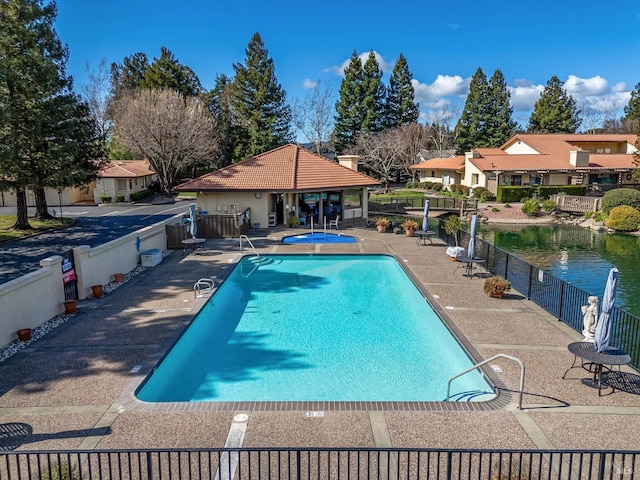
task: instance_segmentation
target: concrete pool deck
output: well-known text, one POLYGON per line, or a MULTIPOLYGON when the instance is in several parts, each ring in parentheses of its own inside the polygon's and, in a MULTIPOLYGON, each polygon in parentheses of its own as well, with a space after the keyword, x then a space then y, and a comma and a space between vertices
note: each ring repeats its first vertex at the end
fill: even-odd
MULTIPOLYGON (((397 255, 484 359, 501 352, 521 359, 526 365, 524 410, 517 410, 517 394, 505 407, 488 411, 410 411, 401 409, 337 411, 329 410, 310 416, 308 410, 276 411, 206 411, 195 404, 189 412, 130 410, 122 399, 137 375, 135 370, 158 356, 188 323, 207 299, 194 299, 193 285, 200 277, 223 277, 240 253, 236 239, 207 240, 205 254, 184 256, 176 250, 155 267, 147 269, 101 299, 80 301, 75 316, 0 365, 0 424, 19 433, 0 439, 0 448, 21 450, 74 449, 203 448, 223 447, 236 414, 248 414, 243 447, 382 447, 417 448, 610 449, 629 450, 638 449, 640 425, 640 374, 632 369, 622 368, 631 386, 602 397, 580 381, 589 374, 580 368, 570 371, 566 380, 561 378, 574 359, 565 347, 583 337, 516 292, 501 300, 484 295, 481 278, 464 276, 445 253, 446 245, 434 239, 434 245, 416 245, 415 238, 356 228, 341 230, 359 240, 353 244, 283 245, 279 238, 292 233, 291 229, 255 230, 248 233, 259 253, 381 253, 397 255)), ((505 358, 491 362, 499 378, 509 389, 518 390, 519 366, 505 358)))

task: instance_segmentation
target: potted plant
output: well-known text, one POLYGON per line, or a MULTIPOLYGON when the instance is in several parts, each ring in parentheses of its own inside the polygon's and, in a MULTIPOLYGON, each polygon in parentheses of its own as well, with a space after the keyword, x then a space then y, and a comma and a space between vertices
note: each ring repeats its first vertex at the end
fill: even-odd
POLYGON ((400 225, 405 230, 407 238, 408 237, 413 237, 415 232, 415 231, 419 229, 419 225, 417 221, 410 219, 408 219, 400 225))
POLYGON ((73 314, 76 312, 77 304, 77 299, 68 299, 70 300, 66 300, 63 302, 66 314, 73 314))
POLYGON ((300 222, 299 217, 295 216, 289 216, 288 220, 287 221, 287 225, 291 228, 296 228, 299 226, 300 222))
POLYGON ((390 222, 388 218, 384 217, 378 217, 374 219, 377 229, 379 233, 385 233, 387 229, 390 224, 390 222))
POLYGON ((505 292, 509 291, 511 289, 511 285, 509 281, 499 276, 494 276, 486 279, 484 283, 484 292, 491 297, 498 298, 502 298, 505 292))
POLYGON ((103 287, 100 283, 100 285, 95 285, 91 286, 93 296, 95 297, 93 298, 101 298, 103 291, 103 287))
POLYGON ((21 329, 17 331, 17 335, 20 341, 27 341, 31 340, 31 335, 32 331, 31 328, 24 328, 26 329, 21 329))
POLYGON ((114 276, 114 281, 117 283, 123 283, 124 281, 124 274, 122 273, 115 273, 114 276))
POLYGON ((462 229, 463 225, 461 220, 459 216, 455 215, 451 215, 444 221, 444 227, 445 231, 449 236, 453 236, 455 244, 455 246, 458 246, 458 232, 462 229))

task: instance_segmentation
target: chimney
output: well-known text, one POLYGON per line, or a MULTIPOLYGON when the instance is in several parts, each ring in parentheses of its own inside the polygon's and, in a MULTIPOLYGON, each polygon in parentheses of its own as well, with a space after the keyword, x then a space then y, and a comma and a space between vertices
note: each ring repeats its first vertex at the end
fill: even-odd
POLYGON ((358 165, 359 155, 339 155, 337 157, 339 164, 354 171, 358 172, 358 165))
POLYGON ((589 150, 579 150, 577 151, 569 151, 570 157, 569 161, 571 165, 575 167, 589 167, 589 150))

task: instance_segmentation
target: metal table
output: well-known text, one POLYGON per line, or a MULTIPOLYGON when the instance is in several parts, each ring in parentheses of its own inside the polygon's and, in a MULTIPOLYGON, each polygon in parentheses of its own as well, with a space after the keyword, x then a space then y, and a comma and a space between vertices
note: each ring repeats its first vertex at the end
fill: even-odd
POLYGON ((205 238, 191 238, 189 239, 182 240, 182 243, 185 245, 183 253, 192 253, 196 254, 196 249, 203 249, 204 247, 205 238))
POLYGON ((464 276, 472 277, 474 276, 473 272, 474 266, 485 262, 485 259, 479 258, 474 258, 463 256, 459 257, 456 257, 458 262, 462 262, 455 268, 454 272, 463 265, 465 270, 464 276))
POLYGON ((605 367, 609 372, 612 369, 608 367, 618 366, 620 371, 621 366, 630 363, 631 359, 628 354, 616 348, 610 347, 605 352, 598 352, 592 342, 575 342, 568 345, 567 348, 574 356, 574 360, 571 366, 565 372, 562 377, 564 379, 569 371, 573 368, 580 367, 594 374, 592 378, 582 379, 582 383, 590 387, 598 389, 598 395, 601 396, 602 387, 610 387, 615 391, 614 387, 606 384, 602 379, 602 372, 605 367), (576 365, 578 357, 581 360, 580 365, 576 365))
POLYGON ((438 232, 432 231, 416 230, 413 235, 417 237, 416 244, 417 246, 419 243, 421 239, 422 241, 422 245, 426 245, 426 240, 428 239, 431 245, 433 245, 432 241, 432 237, 436 236, 438 232))

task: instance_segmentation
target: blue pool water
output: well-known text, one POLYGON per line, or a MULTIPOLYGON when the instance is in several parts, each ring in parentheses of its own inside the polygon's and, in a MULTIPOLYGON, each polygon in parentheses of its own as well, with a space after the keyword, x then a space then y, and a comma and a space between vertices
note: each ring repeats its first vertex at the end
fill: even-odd
POLYGON ((281 242, 285 244, 313 244, 336 243, 355 243, 356 241, 355 237, 345 235, 328 233, 318 232, 313 233, 308 233, 296 235, 286 236, 282 238, 281 242))
MULTIPOLYGON (((471 366, 472 362, 395 259, 384 255, 274 255, 258 257, 244 257, 212 296, 183 335, 139 390, 137 396, 140 400, 153 402, 228 401, 441 401, 446 398, 447 382, 450 377, 471 366)), ((475 371, 454 381, 452 392, 493 392, 480 374, 475 371)))

